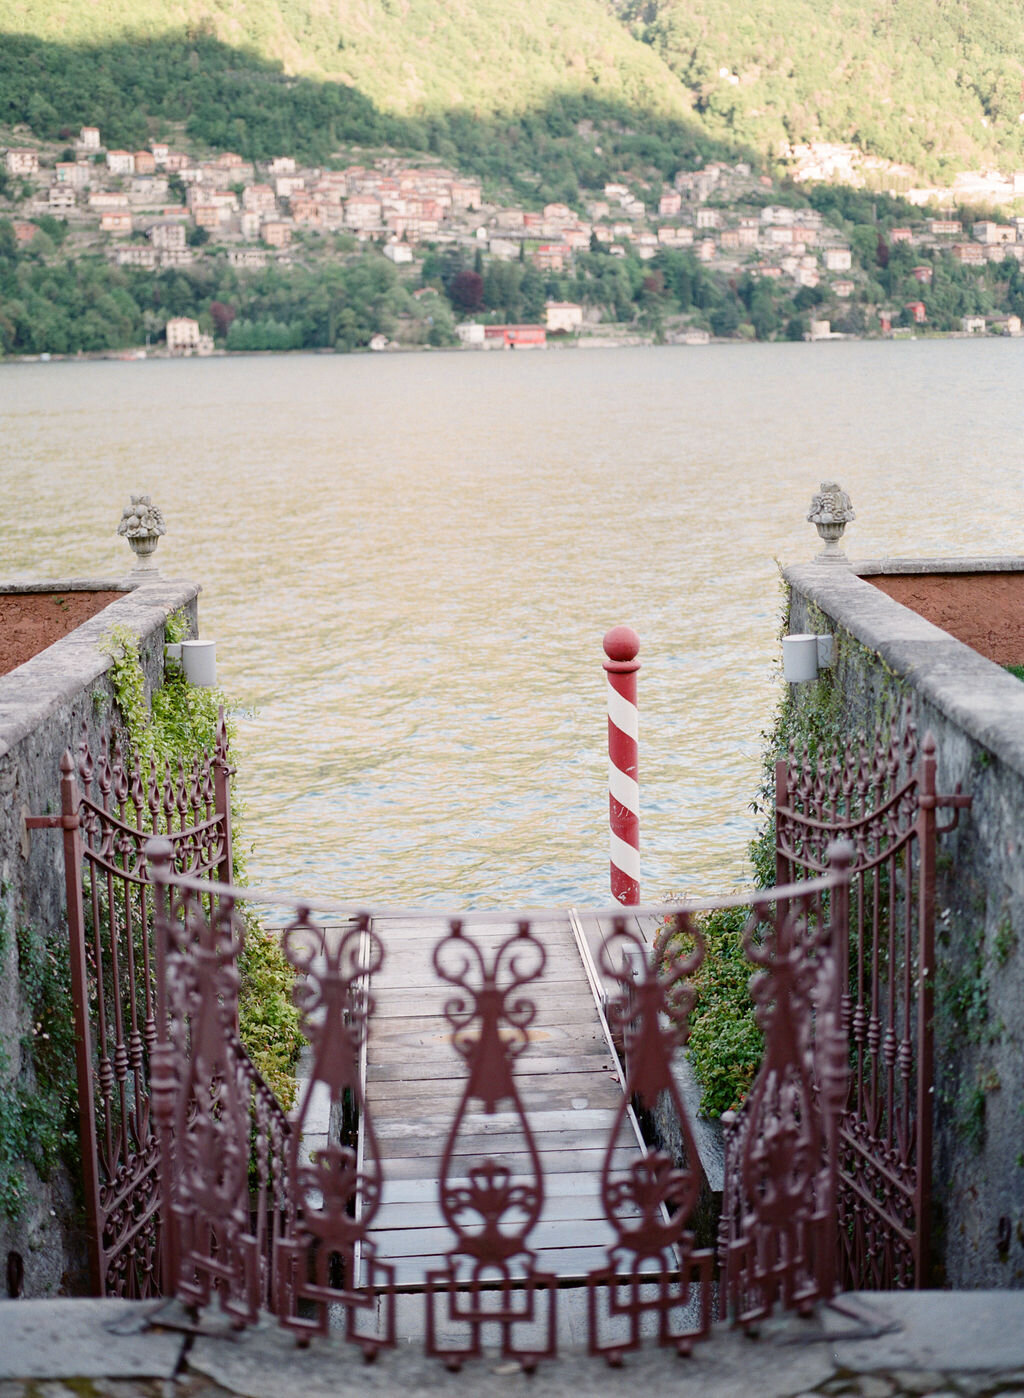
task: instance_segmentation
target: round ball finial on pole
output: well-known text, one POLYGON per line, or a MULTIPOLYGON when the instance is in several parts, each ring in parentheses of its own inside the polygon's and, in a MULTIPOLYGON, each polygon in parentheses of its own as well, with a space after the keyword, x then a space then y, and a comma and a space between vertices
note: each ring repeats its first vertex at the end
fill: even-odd
MULTIPOLYGON (((633 662, 639 650, 640 641, 636 631, 628 625, 620 624, 610 629, 603 638, 603 646, 608 659, 619 664, 633 662)), ((640 668, 638 662, 633 668, 640 668)))
POLYGON ((640 900, 637 672, 641 666, 637 656, 640 644, 638 634, 628 625, 617 625, 604 635, 605 668, 608 684, 609 816, 610 830, 610 878, 612 895, 619 902, 635 906, 640 900))

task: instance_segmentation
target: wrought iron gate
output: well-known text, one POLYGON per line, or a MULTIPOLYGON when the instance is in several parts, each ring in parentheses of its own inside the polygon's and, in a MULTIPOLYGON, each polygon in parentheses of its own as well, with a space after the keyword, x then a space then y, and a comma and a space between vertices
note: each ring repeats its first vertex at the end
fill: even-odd
POLYGON ((84 728, 76 755, 66 751, 61 764, 61 816, 28 818, 30 828, 59 828, 63 830, 71 976, 75 1018, 81 1159, 91 1282, 94 1294, 137 1298, 159 1293, 161 1230, 157 1143, 151 1109, 150 1056, 157 1039, 153 885, 144 850, 147 839, 160 834, 170 841, 174 869, 204 879, 231 879, 230 769, 226 728, 221 714, 215 749, 187 767, 168 769, 127 759, 115 735, 102 737, 98 753, 91 751, 84 728))
POLYGON ((936 836, 954 828, 969 796, 936 794, 935 740, 927 733, 919 752, 915 727, 906 713, 872 748, 862 736, 855 745, 812 757, 793 750, 776 764, 776 854, 778 886, 817 876, 827 867, 827 848, 839 837, 852 843, 849 942, 840 959, 848 969, 842 1003, 843 1026, 850 1043, 850 1087, 839 1125, 838 1225, 840 1281, 846 1289, 918 1288, 928 1285, 932 1131, 935 868, 936 836), (937 810, 953 810, 949 824, 937 824, 937 810))
MULTIPOLYGON (((377 1252, 370 1231, 386 1180, 360 1075, 367 1041, 373 1042, 374 978, 389 952, 366 911, 333 929, 299 901, 281 938, 285 954, 298 973, 297 994, 311 1051, 311 1077, 285 1140, 254 1169, 252 1093, 240 1075, 235 1016, 243 926, 238 903, 247 893, 174 873, 171 848, 154 841, 146 851, 150 872, 167 893, 158 899, 156 1041, 151 1051, 153 1106, 159 1136, 164 1290, 196 1311, 215 1301, 239 1326, 254 1322, 263 1304, 303 1343, 343 1317, 344 1334, 369 1357, 395 1342, 395 1300, 401 1289, 421 1298, 428 1349, 453 1367, 480 1353, 484 1329, 496 1331, 503 1354, 529 1369, 555 1353, 558 1280, 539 1265, 532 1237, 545 1197, 545 1177, 516 1084, 516 1064, 529 1051, 536 1008, 530 988, 545 971, 544 921, 563 914, 469 914, 446 920, 432 952, 438 993, 465 1076, 437 1183, 438 1201, 453 1244, 412 1286, 396 1287, 393 1268, 377 1252), (495 1148, 452 1157, 459 1126, 468 1110, 509 1113, 527 1142, 528 1169, 514 1173, 495 1148), (311 1155, 302 1155, 302 1124, 314 1091, 329 1097, 333 1113, 359 1114, 359 1144, 335 1138, 311 1155)), ((763 896, 753 908, 743 944, 758 974, 755 995, 766 1040, 766 1055, 753 1089, 746 1133, 730 1166, 743 1194, 723 1238, 731 1293, 742 1297, 742 1321, 832 1296, 834 1275, 837 1114, 846 1091, 846 1043, 841 1033, 838 949, 846 945, 847 852, 823 876, 763 896)), ((646 1335, 683 1352, 710 1330, 713 1253, 697 1249, 689 1221, 697 1201, 697 1159, 690 1122, 670 1072, 671 1053, 687 1037, 693 975, 705 955, 698 906, 666 908, 687 948, 658 974, 624 912, 612 913, 600 953, 604 971, 622 990, 610 1011, 625 1040, 628 1094, 649 1109, 663 1091, 672 1095, 686 1145, 682 1162, 654 1149, 624 1168, 618 1160, 621 1112, 609 1133, 600 1176, 604 1216, 614 1236, 605 1261, 586 1276, 590 1349, 616 1363, 646 1335), (666 1016, 668 990, 674 991, 674 1028, 666 1016)), ((255 1121, 257 1144, 267 1126, 255 1121)))

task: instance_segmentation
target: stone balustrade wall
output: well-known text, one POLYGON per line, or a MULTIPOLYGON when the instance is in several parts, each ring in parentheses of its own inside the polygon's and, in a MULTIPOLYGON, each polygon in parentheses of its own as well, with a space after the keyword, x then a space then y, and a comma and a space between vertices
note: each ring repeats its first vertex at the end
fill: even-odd
MULTIPOLYGON (((97 646, 113 626, 125 626, 138 636, 148 695, 162 683, 164 627, 169 614, 183 608, 196 635, 198 585, 160 580, 129 590, 119 583, 53 582, 44 587, 54 591, 123 591, 122 595, 72 632, 0 679, 0 964, 0 1090, 23 1072, 22 1040, 33 1033, 19 976, 16 928, 29 926, 55 944, 66 935, 63 847, 60 830, 25 830, 25 816, 60 812, 59 763, 65 749, 75 749, 85 723, 94 750, 116 707, 109 674, 111 660, 97 646)), ((79 1234, 73 1183, 62 1171, 46 1182, 25 1162, 23 1175, 29 1198, 19 1217, 11 1219, 0 1207, 0 1276, 7 1259, 16 1253, 24 1269, 24 1295, 43 1296, 83 1288, 85 1257, 79 1234)), ((13 584, 6 591, 30 590, 13 584)))

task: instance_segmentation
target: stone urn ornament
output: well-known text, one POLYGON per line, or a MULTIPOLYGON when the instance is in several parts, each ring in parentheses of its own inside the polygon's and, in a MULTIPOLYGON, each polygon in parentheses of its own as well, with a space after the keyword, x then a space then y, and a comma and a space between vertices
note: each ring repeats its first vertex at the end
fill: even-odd
POLYGON ((136 557, 136 564, 132 574, 144 574, 152 578, 158 577, 159 573, 153 557, 160 537, 167 532, 161 511, 153 505, 149 495, 131 493, 131 504, 124 507, 117 531, 118 535, 124 536, 136 557))
POLYGON ((835 481, 824 481, 812 499, 807 519, 814 524, 820 537, 824 542, 824 548, 816 556, 816 561, 826 563, 845 563, 849 560, 838 544, 848 523, 856 517, 848 494, 835 481))

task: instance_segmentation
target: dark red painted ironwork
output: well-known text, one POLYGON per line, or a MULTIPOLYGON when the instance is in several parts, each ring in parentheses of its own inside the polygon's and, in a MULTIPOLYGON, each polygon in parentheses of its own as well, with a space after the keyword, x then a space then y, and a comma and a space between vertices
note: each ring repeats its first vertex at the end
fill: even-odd
POLYGON ((82 1171, 92 1289, 96 1294, 143 1298, 160 1292, 160 1228, 157 1145, 151 1116, 150 1057, 156 1042, 153 931, 153 890, 143 846, 155 834, 165 834, 171 842, 174 868, 183 874, 230 879, 230 769, 226 730, 222 715, 215 749, 190 766, 167 770, 127 759, 116 737, 104 737, 93 754, 84 731, 75 757, 68 750, 61 762, 61 817, 30 817, 29 827, 58 826, 63 830, 70 956, 75 1023, 82 1171))
POLYGON ((935 741, 927 734, 919 752, 915 727, 905 713, 886 737, 815 756, 793 751, 776 766, 777 882, 784 884, 822 873, 829 843, 840 836, 853 846, 849 945, 842 960, 847 969, 842 1004, 843 1025, 852 1045, 849 1094, 839 1127, 839 1261, 844 1287, 860 1289, 919 1287, 929 1284, 929 1256, 933 1072, 934 919, 936 835, 952 829, 970 797, 936 794, 935 741), (936 811, 953 810, 949 824, 938 826, 936 811))
POLYGON ((695 993, 688 981, 704 960, 705 946, 699 927, 685 910, 673 915, 673 931, 693 938, 694 952, 669 964, 660 976, 643 942, 624 917, 617 917, 599 949, 602 973, 620 985, 620 995, 607 1006, 611 1031, 621 1033, 626 1064, 626 1088, 608 1142, 601 1182, 603 1207, 616 1235, 605 1266, 590 1273, 588 1284, 589 1348, 615 1364, 642 1342, 644 1318, 655 1319, 658 1344, 673 1346, 683 1355, 710 1330, 713 1251, 694 1249, 694 1235, 687 1227, 698 1199, 700 1180, 698 1155, 690 1121, 672 1072, 672 1053, 687 1040, 695 993), (631 1104, 652 1112, 663 1092, 669 1094, 681 1128, 684 1160, 677 1162, 665 1150, 651 1150, 627 1172, 613 1168, 615 1147, 631 1104))
POLYGON ((847 1042, 842 1022, 842 961, 846 943, 847 883, 851 849, 846 843, 833 846, 829 866, 839 875, 827 907, 820 882, 797 892, 782 889, 775 909, 765 898, 755 901, 742 941, 749 960, 760 970, 750 983, 757 1020, 764 1034, 765 1052, 751 1091, 739 1112, 726 1113, 726 1169, 720 1237, 725 1301, 736 1322, 747 1325, 767 1317, 777 1305, 802 1311, 835 1294, 836 1182, 839 1118, 847 1090, 847 1042))
POLYGON ((168 897, 165 884, 173 868, 173 843, 161 838, 149 844, 150 873, 158 886, 156 922, 156 1040, 150 1055, 153 1116, 158 1148, 162 1233, 161 1290, 197 1312, 216 1296, 223 1311, 241 1328, 275 1303, 273 1256, 290 1218, 289 1170, 291 1129, 277 1101, 249 1059, 237 1036, 238 959, 246 926, 232 896, 210 897, 203 882, 192 879, 193 891, 168 897))
POLYGON ((612 897, 622 903, 635 906, 640 901, 639 878, 638 712, 637 681, 639 639, 631 627, 620 625, 607 632, 603 643, 607 658, 604 663, 609 689, 608 739, 609 769, 610 875, 612 897))
POLYGON ((170 1273, 174 1294, 188 1306, 199 1310, 217 1294, 222 1308, 238 1325, 256 1321, 260 1304, 260 1249, 251 1227, 249 1203, 249 1110, 239 1073, 235 1031, 239 959, 245 927, 230 898, 216 900, 210 914, 203 912, 199 898, 184 899, 180 917, 170 922, 172 937, 161 958, 165 997, 158 1020, 158 1042, 175 1050, 175 1090, 173 1104, 161 1093, 157 1125, 174 1162, 163 1211, 168 1230, 170 1273))
MULTIPOLYGON (((537 1012, 529 990, 545 972, 544 921, 521 917, 510 936, 473 938, 470 917, 451 920, 433 955, 439 998, 466 1075, 438 1174, 438 1206, 454 1238, 441 1267, 425 1261, 422 1279, 396 1286, 392 1267, 376 1259, 369 1232, 386 1182, 361 1086, 360 1055, 373 1050, 372 979, 387 951, 365 912, 340 929, 318 924, 301 904, 284 936, 285 952, 300 974, 297 993, 312 1059, 310 1085, 266 1169, 262 1200, 254 1198, 251 1096, 247 1099, 235 1026, 241 891, 209 884, 174 874, 166 847, 150 847, 153 876, 164 890, 157 919, 157 1040, 152 1053, 154 1113, 158 1121, 166 1290, 197 1310, 216 1300, 237 1325, 249 1324, 264 1304, 304 1343, 344 1311, 344 1333, 368 1358, 393 1341, 396 1291, 422 1292, 427 1348, 453 1368, 480 1354, 489 1340, 529 1370, 556 1353, 558 1278, 540 1269, 533 1236, 545 1203, 542 1163, 516 1081, 537 1012), (514 1115, 529 1164, 513 1176, 496 1155, 457 1148, 474 1115, 514 1115), (328 1148, 310 1159, 302 1154, 302 1125, 315 1090, 360 1119, 361 1147, 334 1131, 328 1148)), ((729 1285, 745 1316, 830 1296, 834 1289, 836 1118, 845 1086, 847 1051, 840 1024, 837 948, 845 945, 846 873, 841 862, 827 874, 757 903, 745 943, 760 977, 756 995, 767 1050, 729 1160, 729 1222, 724 1231, 729 1285)), ((684 1352, 710 1330, 713 1256, 694 1247, 692 1217, 699 1187, 693 1129, 671 1073, 671 1054, 686 1040, 694 993, 691 980, 705 953, 693 908, 672 908, 677 930, 692 934, 693 950, 656 974, 633 920, 617 909, 601 950, 602 969, 622 990, 612 1011, 626 1049, 627 1091, 610 1131, 599 1196, 614 1237, 605 1263, 587 1276, 591 1349, 615 1363, 648 1337, 684 1352), (626 1170, 614 1152, 631 1101, 649 1107, 667 1091, 683 1127, 683 1160, 654 1149, 626 1170), (671 994, 676 1022, 665 1016, 671 994)))
POLYGON ((375 1133, 363 1090, 360 1062, 373 1005, 369 982, 383 961, 383 949, 366 916, 330 935, 310 918, 308 909, 301 908, 282 936, 285 953, 297 972, 301 1027, 312 1048, 310 1075, 291 1127, 284 1235, 277 1240, 274 1253, 276 1276, 275 1307, 283 1325, 305 1341, 314 1333, 328 1334, 331 1306, 345 1309, 346 1338, 360 1346, 366 1358, 395 1343, 394 1267, 379 1260, 369 1232, 381 1201, 382 1171, 375 1133), (334 1121, 345 1116, 358 1123, 358 1141, 335 1139, 309 1159, 303 1157, 302 1138, 315 1096, 325 1089, 334 1121))
POLYGON ((444 1268, 426 1273, 427 1350, 454 1368, 481 1354, 485 1324, 499 1327, 502 1356, 517 1359, 528 1372, 557 1351, 556 1278, 539 1270, 528 1237, 540 1217, 544 1199, 544 1184, 539 1153, 513 1075, 513 1066, 528 1045, 527 1033, 537 1006, 522 992, 543 974, 546 958, 543 945, 525 920, 489 957, 464 931, 461 920, 453 920, 448 935, 435 948, 433 962, 438 978, 452 988, 443 1009, 453 1032, 453 1045, 466 1063, 467 1077, 442 1158, 439 1186, 440 1211, 456 1238, 444 1268), (474 1110, 493 1115, 501 1108, 514 1114, 530 1160, 530 1176, 513 1178, 510 1169, 488 1155, 467 1166, 465 1156, 454 1157, 467 1118, 474 1110), (466 1337, 462 1345, 440 1344, 438 1320, 466 1337))

